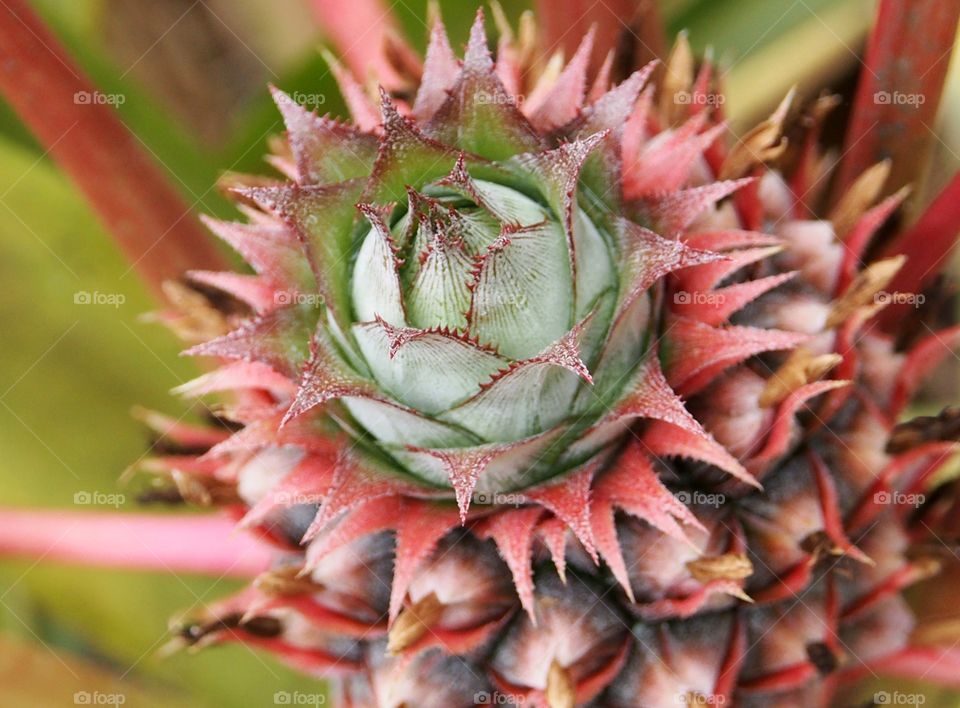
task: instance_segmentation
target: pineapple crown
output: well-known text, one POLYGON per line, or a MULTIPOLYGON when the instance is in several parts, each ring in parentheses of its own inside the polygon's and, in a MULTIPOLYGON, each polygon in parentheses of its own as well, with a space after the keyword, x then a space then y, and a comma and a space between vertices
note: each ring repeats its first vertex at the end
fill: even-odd
MULTIPOLYGON (((750 183, 749 179, 709 182, 682 190, 704 168, 698 161, 722 131, 699 112, 641 153, 630 145, 649 129, 651 63, 608 92, 601 75, 586 105, 591 34, 556 79, 535 85, 523 104, 503 85, 511 56, 495 64, 488 49, 480 11, 462 62, 455 59, 440 21, 434 27, 416 100, 402 111, 382 88, 377 122, 363 94, 341 73, 362 130, 309 113, 278 89, 273 92, 287 127, 288 150, 271 160, 293 183, 235 185, 234 194, 258 210, 249 226, 208 220, 208 226, 246 255, 260 276, 255 279, 200 272, 193 278, 235 294, 258 313, 235 331, 192 348, 188 353, 241 360, 186 388, 209 393, 212 375, 218 387, 253 386, 284 376, 283 391, 269 420, 279 430, 273 444, 306 437, 335 453, 324 504, 304 538, 309 541, 346 511, 360 512, 374 497, 443 498, 453 490, 461 523, 466 523, 472 502, 495 502, 502 494, 550 510, 568 523, 594 558, 598 557, 586 503, 629 506, 628 500, 592 491, 592 481, 635 421, 647 420, 662 451, 675 450, 717 466, 748 485, 756 478, 691 417, 661 371, 661 318, 652 299, 665 275, 696 266, 711 266, 715 281, 745 264, 754 251, 725 256, 723 238, 702 239, 711 250, 687 246, 678 236, 715 203, 750 183), (345 433, 335 443, 329 437, 331 417, 345 433)), ((750 284, 721 308, 688 306, 672 340, 674 381, 695 390, 714 372, 754 354, 798 345, 802 335, 768 329, 715 329, 710 327, 787 278, 779 276, 750 284)), ((638 446, 622 476, 647 481, 630 494, 645 506, 653 497, 668 510, 654 522, 665 531, 683 536, 679 522, 698 525, 658 480, 638 446)), ((262 519, 271 505, 299 476, 253 509, 247 520, 262 519)), ((530 572, 517 568, 518 587, 532 612, 530 572)), ((398 612, 405 588, 396 589, 391 612, 398 612)), ((237 448, 233 438, 212 455, 237 448)), ((602 552, 616 558, 615 542, 602 552)), ((745 235, 744 243, 768 239, 745 235)))
POLYGON ((682 34, 663 68, 636 59, 659 51, 656 2, 540 4, 547 41, 574 38, 590 17, 607 17, 571 56, 541 59, 533 13, 524 13, 515 35, 495 1, 491 4, 499 33, 494 60, 478 13, 462 60, 454 54, 436 10, 424 63, 392 32, 378 0, 314 3, 339 44, 354 71, 374 66, 387 91, 361 85, 331 56, 329 62, 354 120, 319 117, 275 89, 287 135, 272 140, 269 161, 282 177, 230 176, 224 180, 247 223, 206 222, 245 258, 254 273, 219 272, 221 255, 184 216, 188 211, 106 104, 78 105, 76 93, 94 89, 23 0, 4 0, 0 28, 0 90, 84 191, 142 274, 180 308, 161 316, 217 366, 178 390, 186 396, 227 395, 203 425, 141 411, 158 438, 141 467, 161 477, 144 499, 218 507, 223 514, 183 516, 0 510, 0 543, 3 553, 241 576, 253 582, 179 629, 173 647, 238 641, 267 650, 310 674, 337 679, 331 690, 343 706, 447 708, 489 702, 556 708, 735 704, 739 707, 832 705, 837 688, 878 673, 959 684, 957 628, 904 598, 903 589, 955 564, 960 484, 945 466, 958 451, 960 408, 897 423, 926 374, 960 343, 960 327, 943 325, 944 285, 933 282, 960 225, 960 178, 956 177, 915 223, 892 219, 907 192, 886 193, 919 173, 918 155, 936 112, 960 2, 881 0, 859 79, 840 166, 820 148, 824 117, 838 98, 824 96, 796 109, 792 93, 757 127, 729 142, 712 60, 696 61, 682 34), (926 99, 921 106, 876 99, 907 87, 926 99), (593 43, 608 45, 622 26, 623 43, 593 64, 593 43), (353 41, 358 21, 385 43, 353 41), (210 268, 173 282, 187 266, 210 268))
MULTIPOLYGON (((630 649, 647 628, 624 634, 624 616, 650 623, 730 609, 735 615, 693 620, 724 636, 720 679, 692 691, 729 694, 746 657, 745 638, 776 603, 819 583, 814 564, 827 553, 867 565, 884 544, 870 535, 879 513, 863 474, 836 478, 828 466, 846 460, 821 425, 837 416, 847 431, 888 431, 920 379, 948 350, 927 339, 905 358, 868 326, 904 259, 892 256, 862 269, 860 261, 874 233, 907 196, 903 191, 874 205, 885 175, 883 163, 856 181, 826 221, 810 220, 796 195, 810 193, 821 178, 815 136, 824 103, 815 106, 799 175, 792 183, 765 165, 784 156, 782 133, 793 95, 734 147, 727 147, 709 61, 693 76, 690 52, 682 38, 667 65, 659 102, 648 82, 657 67, 651 63, 611 88, 609 60, 589 83, 590 33, 567 65, 534 70, 507 32, 492 59, 479 11, 462 61, 455 57, 440 19, 435 22, 413 102, 379 89, 379 103, 330 57, 355 123, 311 114, 280 90, 272 90, 287 130, 269 160, 287 179, 231 176, 230 187, 249 223, 205 222, 249 262, 256 274, 192 272, 193 283, 230 294, 253 311, 246 319, 195 312, 169 317, 184 331, 221 335, 187 352, 220 359, 221 367, 180 388, 182 394, 234 393, 223 414, 242 426, 237 432, 206 432, 154 418, 164 437, 209 443, 203 456, 151 460, 151 470, 170 470, 184 497, 209 502, 232 485, 243 522, 293 555, 220 609, 221 618, 192 628, 189 641, 221 635, 224 615, 249 640, 278 650, 295 664, 327 674, 391 665, 383 652, 417 657, 413 675, 437 677, 458 672, 428 649, 459 656, 498 642, 487 669, 503 689, 556 706, 591 700, 631 661, 609 698, 627 704, 646 660, 630 649), (567 643, 585 605, 619 586, 619 601, 593 603, 582 644, 597 653, 591 659, 567 643), (268 637, 238 618, 278 617, 268 637), (469 627, 441 628, 445 611, 473 620, 469 627), (748 622, 736 609, 755 600, 764 604, 748 622), (389 631, 389 640, 365 653, 369 636, 389 631), (527 621, 512 620, 514 593, 514 586, 527 621), (387 598, 375 586, 382 574, 391 576, 387 598), (340 654, 339 635, 356 643, 340 654), (356 585, 368 593, 358 608, 356 585)), ((780 677, 761 661, 755 690, 791 690, 808 678, 818 656, 837 653, 838 597, 832 582, 807 598, 833 633, 793 675, 780 677)), ((902 471, 943 452, 933 446, 889 463, 902 471)), ((878 578, 862 572, 845 592, 853 598, 878 578)), ((678 641, 702 642, 702 636, 678 626, 678 641)), ((869 603, 892 598, 895 583, 869 603)))

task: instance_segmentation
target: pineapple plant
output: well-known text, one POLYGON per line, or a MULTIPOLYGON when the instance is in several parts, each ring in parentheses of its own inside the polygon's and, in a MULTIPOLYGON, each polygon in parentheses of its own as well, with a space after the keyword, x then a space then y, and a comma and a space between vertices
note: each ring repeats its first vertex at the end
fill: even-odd
POLYGON ((277 88, 272 91, 286 129, 268 158, 279 176, 228 175, 224 183, 246 220, 204 222, 251 265, 252 273, 198 269, 164 287, 174 307, 160 315, 212 369, 176 391, 186 397, 222 396, 216 419, 202 426, 146 414, 161 443, 141 466, 164 481, 163 496, 222 510, 272 552, 247 589, 177 626, 173 648, 243 641, 318 677, 332 678, 338 706, 462 706, 498 702, 541 706, 828 705, 842 685, 879 672, 955 682, 956 649, 919 643, 904 588, 937 574, 943 559, 930 539, 949 532, 954 485, 928 490, 955 450, 955 412, 899 423, 918 386, 960 339, 960 327, 912 332, 902 309, 927 277, 906 265, 916 243, 938 237, 936 213, 894 239, 883 230, 908 195, 905 189, 880 199, 891 165, 882 161, 852 179, 823 219, 816 204, 830 165, 817 143, 829 96, 798 112, 789 94, 770 117, 736 142, 727 141, 714 67, 679 40, 664 67, 648 63, 616 82, 611 59, 592 70, 594 34, 587 34, 567 64, 538 60, 531 25, 516 34, 496 10, 499 39, 493 56, 480 11, 461 59, 435 16, 425 58, 394 52, 395 86, 373 93, 330 55, 352 122, 311 113, 277 88))

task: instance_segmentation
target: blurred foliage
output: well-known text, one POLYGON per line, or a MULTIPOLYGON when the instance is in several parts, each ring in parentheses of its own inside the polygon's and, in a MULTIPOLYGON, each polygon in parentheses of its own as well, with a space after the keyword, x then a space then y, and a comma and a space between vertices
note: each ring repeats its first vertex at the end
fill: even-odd
MULTIPOLYGON (((6 504, 70 507, 77 491, 132 494, 116 484, 119 473, 147 449, 144 432, 128 413, 134 405, 142 404, 179 415, 186 411, 166 391, 191 376, 193 364, 177 356, 179 345, 160 328, 138 322, 138 315, 152 308, 146 294, 79 196, 54 168, 23 147, 0 140, 0 186, 3 238, 0 242, 0 316, 6 344, 0 351, 0 492, 6 504), (124 295, 121 306, 74 304, 77 292, 124 295)), ((241 646, 226 647, 192 656, 182 655, 161 661, 153 655, 167 639, 167 619, 185 609, 194 611, 239 587, 231 581, 5 562, 0 570, 0 624, 5 632, 48 645, 59 654, 66 650, 100 658, 130 693, 127 705, 138 705, 138 686, 156 684, 171 696, 166 705, 269 705, 277 688, 317 691, 314 683, 241 646)), ((7 695, 9 684, 1 683, 1 704, 14 706, 19 694, 7 695)), ((46 682, 58 696, 70 675, 66 671, 63 680, 46 682)), ((25 699, 21 705, 57 705, 61 702, 32 703, 25 699)))
MULTIPOLYGON (((70 507, 77 491, 132 493, 117 486, 118 475, 146 449, 146 436, 128 412, 137 404, 178 415, 192 413, 167 392, 194 374, 194 364, 177 356, 179 345, 167 332, 137 319, 153 305, 85 203, 7 107, 0 102, 0 332, 0 491, 5 504, 70 507), (77 292, 123 295, 120 306, 74 304, 77 292)), ((316 683, 280 666, 268 656, 235 646, 159 660, 154 654, 167 638, 166 619, 185 609, 197 609, 236 588, 232 581, 3 562, 0 571, 0 683, 0 704, 14 706, 69 704, 73 691, 123 691, 128 706, 180 705, 221 706, 271 705, 276 690, 316 692, 316 683)), ((807 80, 811 87, 855 66, 855 51, 870 18, 871 0, 809 0, 799 3, 758 0, 663 0, 664 15, 671 31, 688 28, 693 46, 702 51, 708 44, 730 67, 731 109, 751 115, 769 109, 793 81, 807 80)), ((122 119, 163 165, 197 211, 230 216, 232 209, 214 187, 223 170, 261 171, 266 138, 282 128, 266 89, 258 93, 224 123, 223 139, 203 142, 158 96, 163 92, 143 81, 135 67, 121 66, 103 37, 103 13, 111 11, 107 0, 35 0, 35 5, 101 90, 127 96, 119 109, 122 119)), ((341 115, 344 109, 329 71, 304 33, 301 1, 235 0, 242 11, 231 33, 261 60, 263 85, 270 81, 286 90, 325 95, 323 109, 341 115), (300 38, 300 50, 283 44, 285 28, 300 38)), ((399 24, 419 49, 426 43, 425 2, 396 5, 399 24)), ((474 9, 462 0, 441 0, 444 18, 454 38, 464 42, 474 9)), ((506 0, 503 7, 514 21, 531 3, 506 0)), ((229 81, 208 72, 206 82, 229 81)), ((156 42, 176 40, 174 31, 156 42)))

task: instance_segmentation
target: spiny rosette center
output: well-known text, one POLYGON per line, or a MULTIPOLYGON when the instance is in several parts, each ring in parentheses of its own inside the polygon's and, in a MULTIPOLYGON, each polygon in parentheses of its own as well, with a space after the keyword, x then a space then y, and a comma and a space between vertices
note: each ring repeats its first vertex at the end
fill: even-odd
MULTIPOLYGON (((578 411, 575 402, 582 380, 590 380, 587 364, 593 360, 612 310, 617 283, 608 241, 581 209, 574 207, 571 232, 543 199, 491 181, 469 178, 461 162, 455 172, 460 179, 448 178, 409 192, 408 203, 401 208, 360 207, 370 224, 362 238, 352 270, 351 297, 354 320, 351 331, 370 373, 382 390, 399 403, 446 424, 443 447, 517 441, 544 432, 578 411), (592 255, 587 263, 573 259, 576 245, 592 255), (582 272, 575 281, 573 273, 577 265, 582 272)), ((383 427, 370 420, 367 402, 346 401, 353 415, 378 438, 383 427)), ((413 443, 435 446, 432 439, 413 443)))
MULTIPOLYGON (((288 127, 291 156, 275 161, 295 183, 242 188, 239 193, 275 221, 269 239, 291 239, 289 261, 275 259, 258 267, 296 293, 237 331, 193 351, 263 362, 296 384, 279 429, 296 421, 300 429, 334 419, 360 446, 373 477, 411 474, 427 494, 455 492, 462 515, 473 500, 529 488, 574 469, 616 444, 633 419, 653 417, 700 432, 662 377, 657 354, 651 350, 651 293, 664 276, 678 269, 724 259, 639 225, 649 218, 625 219, 624 190, 618 170, 623 99, 613 91, 562 140, 539 134, 510 101, 488 104, 469 85, 479 49, 465 61, 463 78, 426 125, 399 113, 387 93, 381 94, 381 120, 375 132, 362 132, 307 113, 278 91, 276 97, 288 127), (483 123, 502 140, 490 144, 471 110, 497 108, 483 123), (453 132, 448 129, 452 111, 467 111, 473 118, 453 132), (295 248, 302 248, 308 267, 295 257, 295 248)), ((623 91, 635 101, 650 69, 626 82, 623 91)), ((722 193, 691 206, 694 214, 722 193)), ((221 235, 239 241, 221 225, 221 235)))
POLYGON ((816 149, 821 101, 800 123, 804 154, 786 174, 765 166, 785 156, 782 137, 790 100, 735 146, 724 144, 709 61, 696 73, 684 39, 673 52, 660 99, 686 95, 689 101, 656 100, 649 64, 614 86, 604 70, 589 83, 590 35, 565 68, 530 74, 508 33, 493 60, 479 13, 460 61, 437 20, 414 98, 381 92, 378 101, 333 63, 356 125, 312 114, 280 91, 274 93, 288 132, 269 158, 286 179, 233 177, 248 223, 207 222, 248 261, 256 274, 197 273, 193 280, 236 296, 254 312, 238 323, 231 312, 202 310, 221 336, 190 351, 228 360, 179 391, 235 394, 223 408, 238 430, 200 429, 161 419, 152 427, 200 455, 167 455, 151 463, 169 470, 182 497, 241 508, 243 523, 285 548, 275 567, 185 635, 191 644, 210 636, 261 642, 312 673, 347 674, 340 688, 358 705, 469 705, 486 689, 536 705, 819 704, 843 672, 893 658, 918 665, 909 639, 914 621, 899 592, 937 565, 912 535, 956 504, 894 509, 887 500, 926 483, 941 467, 952 415, 897 432, 893 426, 922 378, 960 337, 956 326, 899 351, 896 336, 872 324, 904 258, 892 257, 859 267, 874 232, 895 212, 905 192, 878 203, 877 171, 857 181, 829 219, 810 219, 820 209, 804 199, 823 178, 816 149))

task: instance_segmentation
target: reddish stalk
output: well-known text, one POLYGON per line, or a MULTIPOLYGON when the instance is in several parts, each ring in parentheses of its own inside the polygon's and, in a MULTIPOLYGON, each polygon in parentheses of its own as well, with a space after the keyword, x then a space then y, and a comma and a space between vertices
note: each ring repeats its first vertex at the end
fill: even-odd
POLYGON ((177 573, 181 572, 245 578, 254 577, 268 567, 274 554, 269 545, 256 541, 249 535, 236 529, 235 521, 222 516, 191 515, 130 514, 119 512, 94 512, 0 509, 0 557, 21 557, 29 559, 95 566, 177 573))
POLYGON ((915 182, 924 166, 932 141, 932 133, 960 17, 960 0, 881 0, 874 28, 868 43, 845 142, 845 151, 834 193, 840 195, 864 169, 886 158, 892 158, 892 173, 886 185, 886 192, 891 193, 909 183, 915 182))
POLYGON ((846 681, 856 681, 880 674, 884 676, 938 684, 955 688, 960 686, 960 646, 949 646, 916 645, 906 647, 892 654, 854 665, 842 671, 842 678, 846 681))
POLYGON ((145 151, 142 144, 127 129, 107 100, 111 97, 97 91, 25 0, 4 0, 0 5, 0 92, 47 151, 79 187, 140 275, 158 295, 162 281, 176 278, 189 269, 222 269, 228 265, 186 204, 145 151))
POLYGON ((561 47, 568 59, 573 55, 581 39, 594 24, 598 28, 591 65, 594 70, 600 65, 609 50, 614 48, 627 53, 635 70, 653 59, 666 57, 666 38, 659 12, 657 0, 607 0, 601 3, 594 0, 567 0, 561 4, 553 0, 537 0, 537 19, 543 30, 543 46, 548 56, 561 47))
POLYGON ((387 36, 398 36, 392 13, 382 0, 311 0, 312 9, 324 34, 328 37, 353 73, 362 82, 372 75, 385 87, 391 90, 401 85, 402 81, 387 56, 386 49, 387 36))
MULTIPOLYGON (((957 174, 932 203, 918 221, 896 238, 884 251, 884 257, 900 254, 907 254, 907 260, 888 288, 892 292, 919 293, 943 271, 960 232, 960 174, 957 174)), ((882 325, 892 328, 908 313, 912 305, 904 303, 895 303, 882 311, 878 317, 882 325)))

